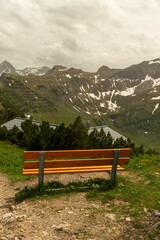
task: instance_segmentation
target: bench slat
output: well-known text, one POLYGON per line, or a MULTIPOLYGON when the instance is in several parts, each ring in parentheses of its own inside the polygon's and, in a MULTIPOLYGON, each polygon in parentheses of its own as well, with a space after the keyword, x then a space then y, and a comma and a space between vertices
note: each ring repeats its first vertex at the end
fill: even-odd
MULTIPOLYGON (((51 160, 45 161, 45 163, 44 167, 47 168, 52 168, 69 167, 86 166, 90 166, 94 165, 95 166, 108 165, 112 165, 113 163, 113 158, 109 158, 103 159, 105 158, 100 158, 98 159, 83 159, 65 160, 51 160)), ((24 169, 37 169, 39 166, 39 161, 24 161, 24 169)), ((118 164, 120 165, 124 165, 128 164, 129 160, 129 158, 127 157, 122 157, 124 158, 119 158, 118 164)))
MULTIPOLYGON (((96 157, 94 158, 101 157, 113 157, 114 155, 114 150, 116 149, 97 149, 95 150, 73 150, 49 151, 45 151, 45 159, 49 159, 68 158, 87 158, 96 157)), ((24 151, 24 160, 37 159, 39 159, 39 152, 41 151, 24 151)), ((117 149, 115 150, 120 150, 120 156, 129 156, 130 154, 130 149, 117 149)), ((42 150, 41 152, 43 152, 42 150)))
MULTIPOLYGON (((57 169, 59 168, 55 169, 44 169, 44 174, 50 174, 67 173, 72 173, 89 172, 102 172, 111 171, 112 169, 112 165, 108 166, 100 167, 99 166, 94 168, 95 167, 89 167, 85 168, 87 167, 82 168, 84 167, 78 168, 69 168, 57 169)), ((23 170, 23 175, 38 175, 39 170, 37 169, 33 169, 33 170, 31 169, 27 171, 25 170, 27 169, 23 170)), ((125 170, 125 169, 118 165, 117 167, 117 171, 121 171, 125 170)))
MULTIPOLYGON (((72 169, 70 170, 79 169, 93 169, 91 168, 95 169, 99 168, 99 169, 103 168, 101 169, 106 168, 108 167, 109 169, 112 165, 105 166, 107 165, 98 166, 94 165, 96 166, 89 166, 75 167, 69 167, 55 168, 44 168, 45 171, 52 171, 63 170, 72 169)), ((38 169, 23 169, 24 172, 28 172, 30 171, 35 172, 33 171, 37 171, 40 169, 36 168, 38 169)), ((119 167, 121 168, 120 164, 119 167)))

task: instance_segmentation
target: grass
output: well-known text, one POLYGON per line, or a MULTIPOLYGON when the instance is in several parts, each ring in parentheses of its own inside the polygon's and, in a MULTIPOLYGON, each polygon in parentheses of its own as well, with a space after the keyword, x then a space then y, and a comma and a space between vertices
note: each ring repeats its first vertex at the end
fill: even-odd
MULTIPOLYGON (((22 199, 26 198, 43 196, 44 197, 48 196, 52 196, 74 192, 81 191, 87 191, 87 196, 86 194, 88 200, 100 200, 105 203, 111 201, 115 199, 124 201, 129 203, 130 208, 134 210, 135 213, 141 212, 145 207, 149 210, 160 209, 160 184, 159 186, 160 178, 160 155, 143 155, 131 158, 129 163, 130 164, 126 166, 126 170, 133 173, 127 177, 117 176, 117 183, 115 189, 111 190, 109 187, 109 182, 103 179, 94 179, 84 183, 80 182, 69 183, 67 186, 57 182, 49 183, 42 188, 40 193, 34 188, 26 188, 20 192, 17 199, 22 197, 22 199), (53 189, 65 188, 65 191, 48 191, 48 189, 53 189), (86 187, 86 190, 81 188, 86 187)), ((0 171, 8 175, 9 178, 12 182, 19 181, 26 179, 22 174, 23 162, 23 149, 1 142, 0 143, 0 171)), ((122 209, 122 211, 127 211, 127 208, 122 209)), ((114 207, 114 211, 116 211, 116 207, 114 207)))
MULTIPOLYGON (((102 179, 94 179, 84 183, 80 182, 72 182, 67 185, 64 185, 58 182, 52 182, 45 185, 42 188, 40 192, 37 189, 37 187, 33 188, 29 188, 27 187, 17 194, 17 200, 22 200, 28 198, 45 198, 74 192, 85 191, 87 192, 86 196, 88 200, 100 200, 104 203, 108 202, 112 202, 113 199, 119 200, 124 202, 124 206, 121 206, 121 211, 124 214, 128 212, 128 208, 125 203, 129 203, 129 208, 132 209, 132 214, 136 216, 137 215, 142 212, 144 212, 144 208, 151 210, 156 209, 160 209, 160 188, 159 184, 160 180, 160 156, 156 156, 142 155, 142 156, 131 158, 128 166, 126 167, 128 171, 135 173, 135 178, 130 176, 128 177, 117 176, 117 183, 115 189, 110 189, 110 182, 106 180, 102 179), (54 189, 54 191, 50 191, 47 189, 54 189), (61 191, 58 189, 61 188, 61 191)), ((120 208, 113 205, 113 211, 118 211, 119 213, 120 208)))
POLYGON ((10 145, 6 143, 0 142, 0 171, 3 173, 7 174, 12 183, 13 182, 19 181, 25 179, 22 174, 23 162, 23 151, 25 150, 18 148, 20 147, 10 145))
POLYGON ((32 116, 33 114, 34 119, 41 121, 43 120, 48 121, 57 125, 59 125, 63 123, 65 123, 65 125, 69 125, 69 124, 73 123, 77 116, 81 116, 83 123, 85 124, 88 119, 93 127, 95 124, 91 116, 86 115, 88 114, 76 112, 75 111, 69 104, 68 107, 62 105, 58 103, 55 103, 56 112, 53 108, 53 111, 51 112, 50 110, 48 111, 43 112, 41 111, 37 113, 33 113, 32 116), (53 118, 53 112, 54 114, 54 121, 53 118))
POLYGON ((79 192, 89 191, 89 189, 97 189, 98 193, 99 191, 103 191, 110 188, 110 183, 108 180, 102 179, 96 178, 98 179, 93 179, 83 182, 71 182, 65 185, 57 181, 50 182, 41 187, 40 192, 37 187, 38 186, 32 187, 28 187, 26 186, 23 190, 16 194, 16 199, 17 201, 21 201, 27 199, 27 198, 34 199, 44 199, 52 197, 56 197, 72 193, 79 192))
MULTIPOLYGON (((152 215, 154 222, 154 210, 160 210, 160 155, 140 155, 142 156, 130 158, 129 165, 126 166, 126 172, 125 177, 119 174, 118 174, 115 188, 110 190, 110 181, 103 179, 94 179, 84 182, 71 182, 66 185, 59 182, 50 182, 45 184, 39 192, 37 187, 27 187, 27 186, 16 194, 16 201, 22 201, 29 198, 34 200, 39 199, 47 199, 60 197, 64 195, 69 196, 78 192, 86 192, 86 197, 88 201, 95 201, 99 200, 103 203, 108 203, 110 207, 107 212, 116 214, 118 216, 131 217, 135 221, 130 222, 126 231, 132 229, 128 234, 131 236, 136 230, 136 234, 144 235, 144 239, 158 239, 159 229, 157 228, 151 232, 149 228, 148 221, 152 222, 152 215), (147 216, 146 209, 149 214, 147 216)), ((20 181, 25 179, 22 174, 23 158, 23 149, 0 142, 0 171, 8 175, 9 179, 13 182, 20 181)), ((129 239, 124 235, 122 239, 129 239)))
MULTIPOLYGON (((100 193, 102 194, 98 194, 95 190, 88 193, 87 196, 88 199, 99 199, 103 202, 107 202, 113 199, 117 199, 122 200, 125 202, 129 202, 130 208, 134 208, 134 212, 144 211, 144 207, 150 210, 156 209, 160 209, 160 184, 159 186, 160 180, 160 156, 140 155, 142 156, 131 158, 129 164, 125 168, 129 171, 134 173, 135 178, 131 176, 125 178, 120 176, 117 177, 117 185, 115 189, 105 192, 100 193)), ((127 211, 127 208, 123 209, 127 211)))

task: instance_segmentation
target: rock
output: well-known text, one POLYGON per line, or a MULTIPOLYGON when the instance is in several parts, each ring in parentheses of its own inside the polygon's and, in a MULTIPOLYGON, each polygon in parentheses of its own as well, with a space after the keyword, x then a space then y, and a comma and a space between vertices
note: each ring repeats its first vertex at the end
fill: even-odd
POLYGON ((11 240, 15 238, 15 234, 9 234, 5 236, 8 238, 6 239, 11 239, 11 240))
POLYGON ((155 211, 155 215, 156 217, 160 217, 160 212, 159 211, 155 211))
POLYGON ((133 220, 129 217, 126 217, 126 221, 129 222, 133 220))
POLYGON ((74 214, 74 212, 73 211, 69 211, 66 213, 70 214, 74 214))
POLYGON ((146 181, 145 183, 146 185, 150 184, 150 181, 146 181))
POLYGON ((12 211, 16 209, 15 205, 11 205, 10 209, 12 210, 12 211))
POLYGON ((147 208, 144 207, 144 212, 147 213, 148 212, 147 208))
POLYGON ((2 222, 4 222, 8 223, 13 222, 17 220, 17 216, 12 214, 13 213, 7 213, 5 214, 4 214, 2 218, 2 222))
POLYGON ((57 226, 58 225, 54 225, 53 223, 52 227, 56 228, 57 226))
POLYGON ((10 212, 11 213, 7 213, 2 216, 2 220, 3 219, 9 218, 13 216, 14 215, 10 212))
POLYGON ((113 222, 114 220, 115 222, 116 218, 115 214, 107 213, 106 212, 105 217, 106 217, 110 218, 113 222))
POLYGON ((20 221, 24 221, 22 220, 28 217, 25 215, 20 215, 22 216, 17 216, 17 219, 20 223, 20 221))
POLYGON ((58 227, 55 227, 59 230, 60 229, 64 229, 65 230, 69 228, 70 228, 71 224, 67 223, 63 223, 56 226, 58 227))
POLYGON ((43 231, 43 235, 46 236, 49 234, 45 231, 43 231))

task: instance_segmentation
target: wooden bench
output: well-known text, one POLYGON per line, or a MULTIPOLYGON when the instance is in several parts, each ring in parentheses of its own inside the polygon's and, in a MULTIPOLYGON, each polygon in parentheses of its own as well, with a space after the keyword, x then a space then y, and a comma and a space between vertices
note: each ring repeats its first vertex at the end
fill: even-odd
POLYGON ((43 185, 44 174, 53 174, 72 173, 95 172, 111 172, 111 185, 112 189, 115 185, 116 177, 116 171, 121 171, 126 170, 119 165, 123 165, 128 164, 129 161, 130 149, 96 149, 92 150, 71 150, 49 151, 24 151, 24 162, 23 175, 38 175, 38 189, 43 185), (35 160, 33 161, 25 161, 27 160, 35 160))

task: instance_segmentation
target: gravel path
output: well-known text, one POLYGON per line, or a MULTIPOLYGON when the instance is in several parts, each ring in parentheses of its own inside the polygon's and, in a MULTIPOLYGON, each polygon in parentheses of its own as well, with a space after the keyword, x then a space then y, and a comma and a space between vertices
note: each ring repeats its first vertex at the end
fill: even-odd
MULTIPOLYGON (((16 191, 14 190, 18 187, 22 188, 28 185, 32 185, 37 183, 37 178, 11 184, 8 179, 4 175, 0 173, 0 240, 76 240, 74 239, 102 240, 137 239, 149 239, 142 236, 136 238, 134 234, 128 235, 127 234, 128 229, 132 228, 132 220, 128 215, 128 218, 120 215, 113 214, 111 211, 111 206, 109 203, 103 204, 99 201, 87 201, 84 193, 73 194, 57 198, 53 198, 48 200, 27 200, 20 203, 15 203, 14 198, 16 191)), ((85 180, 90 177, 93 177, 93 173, 88 175, 79 174, 69 175, 58 175, 54 177, 57 180, 62 180, 63 184, 73 180, 85 180)), ((115 200, 114 204, 119 206, 127 203, 115 200)), ((102 177, 101 174, 97 176, 95 177, 102 177)), ((107 177, 106 176, 103 172, 103 177, 107 177)), ((47 178, 47 182, 51 178, 47 178)))

